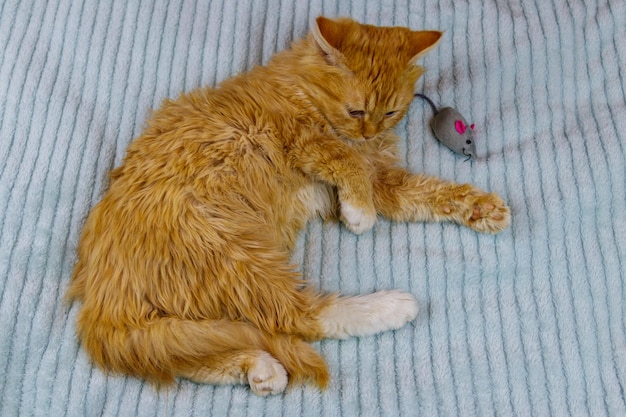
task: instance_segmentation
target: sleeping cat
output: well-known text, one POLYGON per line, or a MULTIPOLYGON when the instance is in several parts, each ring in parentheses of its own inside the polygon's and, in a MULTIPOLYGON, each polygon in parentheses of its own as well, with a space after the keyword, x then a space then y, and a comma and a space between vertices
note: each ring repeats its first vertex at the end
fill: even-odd
POLYGON ((109 189, 86 219, 78 250, 78 258, 68 296, 81 302, 77 324, 78 337, 94 361, 105 369, 137 376, 158 383, 168 383, 179 377, 210 384, 247 384, 258 395, 282 393, 288 382, 327 385, 330 376, 324 360, 307 342, 322 339, 369 335, 403 326, 417 316, 418 308, 414 296, 398 291, 382 291, 367 295, 350 297, 320 292, 306 285, 289 258, 300 230, 311 217, 338 218, 355 234, 369 231, 379 215, 398 221, 454 221, 481 232, 495 233, 509 226, 509 209, 499 197, 474 188, 408 172, 398 165, 393 127, 402 119, 413 97, 414 85, 424 70, 416 64, 441 39, 441 32, 363 25, 348 19, 331 20, 320 16, 308 36, 275 56, 268 64, 232 78, 213 88, 200 89, 166 102, 151 117, 143 134, 131 143, 122 165, 111 172, 109 189))

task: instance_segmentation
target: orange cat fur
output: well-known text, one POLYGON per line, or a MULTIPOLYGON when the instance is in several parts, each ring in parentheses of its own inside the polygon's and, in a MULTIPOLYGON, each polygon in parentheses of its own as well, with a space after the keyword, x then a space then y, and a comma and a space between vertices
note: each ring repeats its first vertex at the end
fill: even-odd
POLYGON ((441 33, 362 25, 351 20, 318 18, 310 35, 273 57, 269 64, 230 79, 215 88, 200 89, 163 104, 150 118, 144 133, 129 146, 123 164, 111 173, 110 188, 86 220, 78 250, 78 259, 68 296, 81 302, 77 325, 79 338, 92 359, 103 368, 166 384, 178 376, 206 383, 246 383, 259 395, 283 392, 288 381, 326 386, 330 377, 324 359, 306 342, 322 339, 366 335, 400 327, 417 316, 417 303, 412 295, 392 290, 353 298, 321 293, 307 286, 290 263, 290 252, 303 225, 314 216, 339 217, 348 229, 360 234, 373 226, 377 214, 399 221, 454 221, 482 232, 498 232, 509 225, 509 210, 501 199, 472 187, 407 172, 397 165, 394 127, 404 115, 412 99, 414 86, 423 71, 416 63, 441 38, 441 33))

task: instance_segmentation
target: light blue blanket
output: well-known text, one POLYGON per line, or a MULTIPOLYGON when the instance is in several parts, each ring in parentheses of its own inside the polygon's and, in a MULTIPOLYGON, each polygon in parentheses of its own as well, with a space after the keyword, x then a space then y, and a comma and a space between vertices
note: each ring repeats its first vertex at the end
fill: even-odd
POLYGON ((391 416, 626 416, 626 286, 626 169, 626 3, 622 0, 342 1, 64 0, 2 0, 0 4, 0 416, 391 416), (76 340, 74 322, 77 308, 63 304, 82 221, 104 191, 108 171, 119 163, 130 140, 139 133, 148 114, 163 99, 206 84, 211 85, 260 63, 307 31, 311 20, 319 14, 351 17, 369 23, 445 30, 445 37, 423 63, 429 70, 416 88, 441 104, 456 106, 476 128, 478 159, 470 163, 440 145, 427 127, 433 111, 417 100, 400 126, 403 162, 411 169, 478 186, 501 194, 512 208, 512 227, 497 236, 481 235, 452 224, 391 224, 381 219, 372 232, 356 237, 337 224, 312 223, 302 236, 294 257, 310 280, 322 289, 353 294, 396 287, 414 293, 423 307, 416 321, 403 329, 374 337, 317 343, 332 371, 332 384, 326 392, 298 387, 278 397, 257 399, 246 387, 210 387, 185 381, 163 392, 135 379, 108 375, 93 366, 76 340))

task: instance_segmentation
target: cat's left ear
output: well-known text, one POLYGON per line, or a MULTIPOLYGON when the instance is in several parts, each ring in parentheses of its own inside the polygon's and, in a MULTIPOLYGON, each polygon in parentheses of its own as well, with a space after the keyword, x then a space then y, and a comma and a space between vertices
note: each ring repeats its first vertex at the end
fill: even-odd
POLYGON ((346 18, 334 20, 319 16, 311 26, 311 32, 314 41, 317 46, 324 54, 328 62, 334 65, 341 65, 344 61, 344 57, 340 50, 341 41, 345 38, 355 24, 355 22, 346 18))
POLYGON ((410 37, 412 48, 413 57, 410 59, 410 63, 415 64, 436 46, 442 37, 444 32, 436 31, 412 31, 410 37))

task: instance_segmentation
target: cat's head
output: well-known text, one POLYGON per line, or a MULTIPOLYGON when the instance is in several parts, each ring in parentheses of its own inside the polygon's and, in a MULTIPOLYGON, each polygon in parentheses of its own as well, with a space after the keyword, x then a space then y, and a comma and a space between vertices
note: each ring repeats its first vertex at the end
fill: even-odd
POLYGON ((345 138, 359 141, 371 139, 383 131, 394 127, 404 116, 413 98, 415 83, 424 71, 416 62, 436 45, 442 36, 442 31, 414 31, 401 27, 379 27, 361 24, 349 19, 330 19, 319 16, 314 24, 310 36, 311 43, 328 67, 324 73, 331 74, 327 79, 318 80, 320 87, 316 92, 316 103, 337 134, 345 138))

